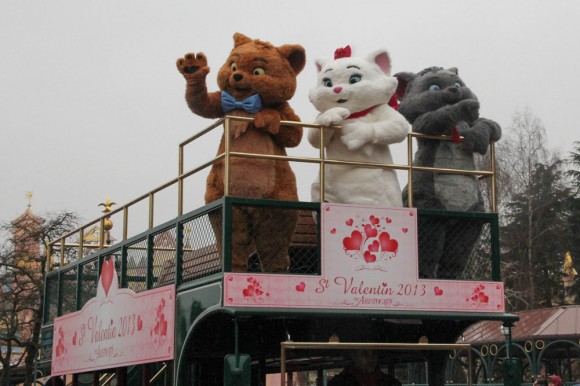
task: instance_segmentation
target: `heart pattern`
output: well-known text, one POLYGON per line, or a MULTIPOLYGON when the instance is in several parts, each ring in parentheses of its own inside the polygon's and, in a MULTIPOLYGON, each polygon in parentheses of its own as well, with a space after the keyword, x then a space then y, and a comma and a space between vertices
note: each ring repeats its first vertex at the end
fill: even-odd
POLYGON ((387 232, 382 232, 379 237, 379 241, 381 246, 381 251, 385 252, 389 252, 396 253, 398 250, 398 241, 395 239, 391 239, 390 234, 387 232))
POLYGON ((300 292, 304 292, 305 290, 306 284, 304 282, 300 282, 295 288, 296 288, 296 291, 300 292))
POLYGON ((352 232, 350 237, 347 237, 343 239, 343 245, 346 251, 347 250, 360 250, 362 242, 362 234, 358 231, 356 230, 352 232))
POLYGON ((364 227, 364 229, 365 233, 368 238, 376 237, 378 233, 377 229, 375 228, 370 224, 366 224, 364 227))
POLYGON ((105 292, 105 296, 108 297, 109 290, 112 283, 114 272, 114 264, 112 259, 104 259, 101 270, 101 283, 103 288, 105 292))

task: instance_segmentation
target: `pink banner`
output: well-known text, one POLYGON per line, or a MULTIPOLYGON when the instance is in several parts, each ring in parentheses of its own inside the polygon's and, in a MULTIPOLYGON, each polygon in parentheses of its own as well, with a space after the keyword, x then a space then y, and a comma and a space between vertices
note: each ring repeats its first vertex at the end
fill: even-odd
POLYGON ((139 293, 126 289, 119 289, 113 260, 108 260, 103 263, 101 275, 97 289, 97 295, 86 303, 82 310, 55 319, 54 326, 52 354, 52 375, 60 375, 174 359, 174 333, 175 285, 170 285, 139 293))
POLYGON ((321 240, 322 276, 252 274, 236 273, 226 274, 223 305, 239 307, 327 308, 434 311, 504 312, 504 291, 502 282, 485 282, 418 279, 417 214, 415 209, 403 208, 380 208, 322 203, 321 208, 321 240))

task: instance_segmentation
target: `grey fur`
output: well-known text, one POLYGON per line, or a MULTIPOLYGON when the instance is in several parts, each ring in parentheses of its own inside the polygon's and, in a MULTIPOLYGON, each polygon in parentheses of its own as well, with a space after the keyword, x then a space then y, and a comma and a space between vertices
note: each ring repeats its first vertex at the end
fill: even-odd
MULTIPOLYGON (((414 165, 421 166, 470 170, 475 170, 474 153, 486 154, 490 142, 498 141, 501 136, 501 128, 495 121, 479 117, 479 102, 475 94, 466 86, 459 76, 456 68, 444 69, 440 67, 430 67, 416 74, 405 72, 394 75, 400 80, 397 92, 400 102, 399 112, 412 124, 412 131, 429 135, 450 135, 450 129, 455 126, 464 139, 460 145, 449 141, 417 139, 418 148, 414 156, 414 165)), ((413 205, 418 208, 441 209, 455 211, 484 211, 484 203, 476 176, 420 172, 413 171, 413 205)), ((449 221, 445 227, 438 226, 429 232, 434 236, 428 242, 430 246, 423 248, 423 256, 420 255, 421 260, 430 260, 425 265, 439 266, 434 272, 421 272, 422 277, 457 277, 463 271, 465 261, 478 237, 481 229, 481 224, 470 230, 463 224, 458 224, 463 234, 460 244, 455 240, 452 245, 447 240, 450 236, 452 226, 458 227, 449 221), (450 255, 449 249, 457 250, 455 256, 450 255), (440 260, 445 252, 445 261, 440 260)), ((406 187, 403 192, 403 203, 408 204, 406 187)))

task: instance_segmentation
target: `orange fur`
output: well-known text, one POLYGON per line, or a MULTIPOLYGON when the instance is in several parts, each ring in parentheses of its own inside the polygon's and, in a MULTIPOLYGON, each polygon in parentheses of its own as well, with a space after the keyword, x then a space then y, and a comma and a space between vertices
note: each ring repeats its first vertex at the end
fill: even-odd
MULTIPOLYGON (((300 45, 284 45, 280 47, 236 33, 234 37, 234 46, 228 58, 219 71, 217 79, 220 91, 207 92, 206 77, 210 70, 204 53, 188 54, 177 61, 177 67, 186 79, 186 102, 194 113, 206 118, 218 118, 224 115, 221 104, 221 91, 227 92, 238 100, 242 100, 254 94, 260 94, 264 109, 254 114, 241 110, 229 111, 228 115, 255 118, 253 123, 231 122, 231 151, 275 155, 286 155, 285 147, 295 147, 300 143, 302 136, 302 127, 281 126, 279 121, 300 121, 288 103, 296 90, 296 77, 305 65, 305 51, 300 45)), ((273 271, 286 271, 289 265, 288 248, 298 217, 284 211, 284 219, 266 214, 266 210, 237 208, 234 214, 232 257, 233 271, 243 271, 247 270, 247 259, 253 248, 257 251, 264 270, 273 271), (255 231, 258 229, 276 230, 276 237, 272 238, 272 233, 255 231)), ((298 200, 295 177, 288 162, 232 157, 230 173, 230 196, 290 200, 298 200)), ((208 204, 224 195, 224 172, 223 161, 214 164, 207 178, 205 200, 208 204)), ((224 152, 223 135, 218 150, 218 155, 224 152)))

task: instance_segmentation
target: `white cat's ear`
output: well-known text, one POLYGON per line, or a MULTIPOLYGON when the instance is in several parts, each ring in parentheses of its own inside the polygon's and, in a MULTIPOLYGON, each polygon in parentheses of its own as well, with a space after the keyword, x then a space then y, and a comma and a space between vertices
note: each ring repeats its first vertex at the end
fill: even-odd
POLYGON ((386 74, 386 75, 390 75, 391 69, 391 61, 387 51, 383 50, 380 50, 372 52, 365 57, 368 61, 373 62, 378 65, 382 72, 386 74))
POLYGON ((328 59, 316 59, 315 62, 315 64, 318 74, 321 70, 329 61, 328 59))

